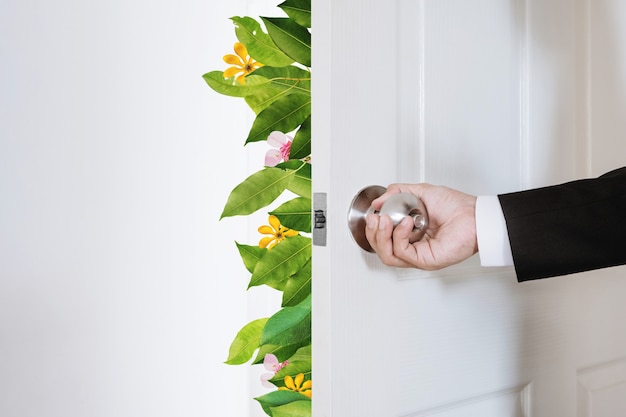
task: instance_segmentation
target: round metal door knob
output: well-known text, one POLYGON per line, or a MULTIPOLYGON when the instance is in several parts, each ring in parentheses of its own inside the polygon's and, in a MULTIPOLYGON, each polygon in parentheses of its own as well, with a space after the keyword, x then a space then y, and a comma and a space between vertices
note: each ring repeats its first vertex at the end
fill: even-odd
POLYGON ((374 252, 366 237, 365 232, 366 225, 365 218, 369 213, 376 213, 380 215, 388 215, 391 219, 395 228, 405 217, 409 216, 413 218, 414 228, 408 240, 412 243, 418 241, 424 236, 428 226, 428 215, 425 206, 418 197, 408 193, 401 193, 390 196, 385 202, 379 211, 374 210, 371 206, 372 201, 382 195, 386 190, 386 188, 378 185, 374 185, 363 188, 356 194, 351 203, 348 214, 348 225, 351 233, 356 243, 363 249, 369 252, 374 252))

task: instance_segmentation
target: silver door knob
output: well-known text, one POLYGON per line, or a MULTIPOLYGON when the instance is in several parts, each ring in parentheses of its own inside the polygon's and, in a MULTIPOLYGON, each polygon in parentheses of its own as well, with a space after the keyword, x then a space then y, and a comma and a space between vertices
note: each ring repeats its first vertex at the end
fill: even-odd
POLYGON ((388 215, 391 219, 395 228, 405 217, 409 216, 413 218, 414 228, 408 240, 412 243, 418 241, 424 236, 428 226, 428 215, 425 207, 419 198, 410 193, 401 193, 390 196, 385 202, 379 211, 374 210, 371 206, 372 201, 380 196, 386 191, 385 187, 374 185, 363 188, 356 194, 351 203, 348 214, 348 225, 352 235, 357 244, 363 249, 369 252, 374 252, 366 237, 365 232, 366 225, 365 218, 368 214, 373 213, 388 215))

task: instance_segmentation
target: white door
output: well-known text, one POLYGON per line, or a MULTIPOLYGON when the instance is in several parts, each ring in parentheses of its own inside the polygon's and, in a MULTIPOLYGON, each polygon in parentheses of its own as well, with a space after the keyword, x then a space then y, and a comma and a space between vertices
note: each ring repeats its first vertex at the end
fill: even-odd
POLYGON ((502 193, 596 175, 626 163, 626 5, 620 0, 314 0, 314 126, 315 192, 327 194, 327 243, 314 248, 314 416, 319 417, 435 416, 440 417, 573 417, 626 416, 626 268, 621 267, 518 284, 512 268, 481 268, 477 256, 460 265, 438 272, 388 268, 353 242, 346 221, 348 206, 358 190, 367 185, 423 181, 450 186, 478 195, 502 193))

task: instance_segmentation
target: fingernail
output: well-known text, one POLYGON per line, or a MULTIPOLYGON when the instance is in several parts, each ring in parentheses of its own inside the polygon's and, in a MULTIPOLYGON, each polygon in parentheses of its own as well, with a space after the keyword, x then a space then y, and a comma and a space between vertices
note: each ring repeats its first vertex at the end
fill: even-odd
POLYGON ((366 222, 367 228, 372 229, 375 227, 375 220, 372 215, 368 215, 367 217, 366 215, 366 222))
POLYGON ((380 218, 379 223, 379 227, 381 228, 385 228, 388 222, 388 218, 390 222, 390 218, 389 217, 385 215, 381 215, 380 218))

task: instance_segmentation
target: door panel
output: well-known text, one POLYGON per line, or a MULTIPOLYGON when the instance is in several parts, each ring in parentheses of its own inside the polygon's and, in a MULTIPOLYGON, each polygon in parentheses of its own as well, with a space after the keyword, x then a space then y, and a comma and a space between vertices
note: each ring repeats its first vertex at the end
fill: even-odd
POLYGON ((626 415, 626 405, 623 399, 626 393, 626 360, 618 360, 612 362, 593 366, 586 369, 579 370, 577 374, 579 386, 578 391, 578 416, 582 417, 615 416, 626 415))
POLYGON ((411 41, 398 51, 398 67, 402 69, 405 56, 415 52, 421 64, 415 65, 420 71, 419 78, 423 84, 421 102, 412 103, 403 86, 412 84, 411 67, 400 70, 408 72, 398 77, 397 95, 405 99, 398 110, 401 116, 399 123, 400 128, 420 111, 421 119, 419 129, 401 136, 397 151, 404 157, 406 166, 420 165, 419 176, 406 176, 407 180, 413 181, 417 178, 428 181, 479 189, 484 182, 483 177, 493 176, 494 170, 511 173, 491 181, 493 187, 507 189, 518 186, 520 180, 518 167, 520 158, 520 146, 510 146, 524 138, 520 129, 520 109, 524 96, 519 84, 522 70, 523 46, 518 30, 524 19, 521 1, 484 0, 477 3, 452 0, 433 2, 403 0, 398 3, 398 42, 405 42, 416 29, 417 18, 420 35, 419 41, 411 41), (405 151, 415 142, 420 143, 421 158, 416 158, 405 151), (485 151, 498 157, 485 159, 485 151), (471 177, 465 176, 465 172, 474 172, 471 177), (476 163, 488 159, 488 164, 476 163))
POLYGON ((314 124, 315 191, 328 194, 327 245, 314 248, 314 363, 316 416, 572 416, 613 415, 626 406, 626 331, 621 323, 626 315, 626 303, 620 302, 626 292, 625 268, 616 268, 519 284, 512 268, 481 268, 477 257, 439 272, 389 268, 354 244, 347 228, 346 215, 352 196, 365 185, 423 181, 448 185, 475 194, 493 194, 539 186, 602 172, 626 162, 623 138, 626 128, 616 109, 626 95, 618 66, 626 57, 621 27, 626 21, 626 8, 616 0, 593 3, 593 12, 589 0, 398 0, 390 2, 314 0, 315 49, 314 124))
POLYGON ((594 175, 598 174, 624 163, 624 155, 626 155, 626 119, 623 112, 626 104, 626 3, 616 0, 607 0, 595 1, 587 0, 587 24, 589 28, 587 40, 589 47, 585 83, 588 93, 589 112, 585 115, 588 120, 589 151, 587 155, 594 175))

